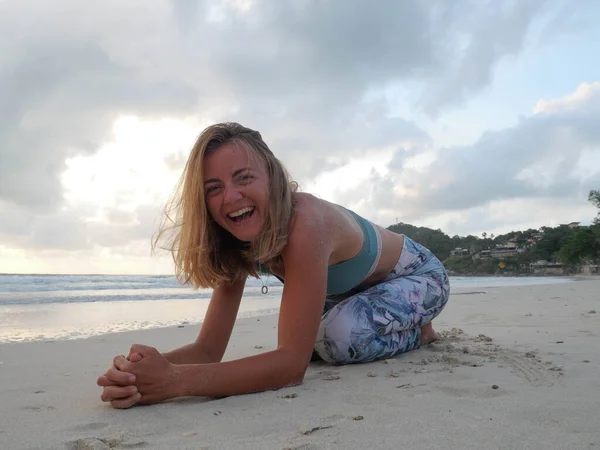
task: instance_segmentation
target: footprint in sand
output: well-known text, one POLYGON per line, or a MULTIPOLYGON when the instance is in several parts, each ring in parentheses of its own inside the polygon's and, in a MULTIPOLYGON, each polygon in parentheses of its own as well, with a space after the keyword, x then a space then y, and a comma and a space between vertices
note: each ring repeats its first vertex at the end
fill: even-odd
POLYGON ((66 447, 67 450, 106 450, 116 448, 140 448, 144 447, 148 444, 136 436, 128 436, 124 435, 119 437, 110 437, 106 438, 94 437, 83 438, 67 442, 66 447))
POLYGON ((482 334, 475 337, 469 336, 461 329, 454 328, 440 333, 442 338, 436 350, 435 346, 431 350, 442 354, 442 359, 452 367, 460 365, 479 366, 487 362, 496 361, 502 366, 509 367, 513 373, 534 385, 541 386, 551 386, 562 373, 560 368, 556 368, 550 363, 545 363, 533 352, 519 352, 503 348, 493 343, 491 338, 482 334), (464 352, 465 342, 469 342, 468 353, 464 352), (460 358, 456 358, 447 354, 462 354, 460 358))
POLYGON ((479 399, 484 398, 493 398, 503 396, 509 393, 503 390, 495 389, 490 389, 486 386, 485 388, 474 388, 472 389, 460 388, 453 386, 442 386, 437 387, 438 390, 447 395, 452 397, 459 398, 475 398, 479 399))
POLYGON ((107 427, 108 425, 107 423, 97 422, 90 422, 92 423, 83 424, 75 426, 70 429, 73 431, 93 431, 102 429, 107 427))
POLYGON ((304 444, 288 446, 284 446, 281 450, 320 450, 323 448, 321 447, 313 444, 309 444, 308 443, 304 444))
POLYGON ((334 414, 314 421, 300 428, 299 432, 303 435, 309 435, 320 430, 332 428, 342 422, 348 420, 348 417, 342 414, 334 414))
POLYGON ((340 372, 338 371, 327 370, 323 370, 316 372, 311 370, 305 377, 305 381, 320 379, 327 381, 337 380, 340 379, 340 372))
POLYGON ((69 450, 110 450, 111 446, 107 440, 96 438, 82 438, 84 439, 79 439, 67 443, 65 447, 69 450))
POLYGON ((322 433, 329 431, 337 425, 347 420, 351 420, 351 418, 342 414, 334 414, 314 421, 300 428, 297 434, 291 437, 286 445, 283 446, 283 450, 320 450, 324 447, 322 447, 313 443, 303 442, 304 440, 322 436, 322 433))
POLYGON ((57 409, 53 406, 45 406, 41 405, 43 406, 26 406, 21 408, 22 410, 27 411, 39 412, 52 411, 57 409))

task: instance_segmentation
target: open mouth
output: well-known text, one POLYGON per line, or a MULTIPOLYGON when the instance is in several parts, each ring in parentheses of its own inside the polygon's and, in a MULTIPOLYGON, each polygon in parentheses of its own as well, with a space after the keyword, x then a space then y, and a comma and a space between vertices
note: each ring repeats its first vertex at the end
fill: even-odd
POLYGON ((255 210, 254 206, 250 207, 246 207, 232 213, 227 214, 227 218, 232 221, 236 223, 239 223, 250 218, 253 214, 255 210))

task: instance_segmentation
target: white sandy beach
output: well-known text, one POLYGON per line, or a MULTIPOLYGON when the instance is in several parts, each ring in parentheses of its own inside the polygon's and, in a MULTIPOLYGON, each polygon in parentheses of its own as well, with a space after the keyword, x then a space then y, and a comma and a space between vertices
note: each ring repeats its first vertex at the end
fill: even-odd
MULTIPOLYGON (((114 334, 80 340, 0 345, 0 449, 107 449, 111 448, 172 449, 403 449, 600 449, 600 279, 586 278, 567 284, 481 289, 476 293, 453 293, 449 305, 433 325, 445 337, 439 342, 386 362, 340 367, 313 362, 302 385, 276 391, 218 399, 189 398, 127 410, 114 410, 100 401, 96 380, 117 353, 126 353, 133 342, 156 346, 161 352, 192 341, 198 332, 198 325, 114 334)), ((276 341, 276 315, 238 321, 226 358, 230 359, 274 348, 276 341)))

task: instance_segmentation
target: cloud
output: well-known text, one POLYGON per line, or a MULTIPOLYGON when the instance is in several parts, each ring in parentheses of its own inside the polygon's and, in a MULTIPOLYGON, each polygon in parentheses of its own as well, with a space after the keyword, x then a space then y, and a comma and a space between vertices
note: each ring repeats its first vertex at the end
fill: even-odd
POLYGON ((115 54, 116 49, 105 43, 111 37, 110 21, 119 15, 116 9, 109 16, 110 4, 100 11, 86 10, 84 17, 78 17, 76 2, 62 2, 60 7, 46 9, 43 2, 25 1, 20 3, 4 2, 0 5, 0 38, 9 44, 8 51, 0 55, 0 83, 3 87, 0 111, 0 199, 46 211, 60 207, 63 192, 59 176, 66 167, 64 160, 78 154, 94 153, 104 141, 110 140, 113 122, 119 115, 137 111, 147 114, 181 113, 195 104, 195 96, 184 80, 154 80, 139 68, 133 70, 115 54), (94 15, 104 27, 92 26, 85 31, 84 23, 90 23, 94 15))
POLYGON ((172 171, 180 173, 183 169, 187 161, 188 155, 182 151, 178 151, 180 152, 172 153, 164 157, 164 162, 167 168, 172 171))
MULTIPOLYGON (((433 143, 426 130, 409 114, 396 111, 425 111, 431 118, 464 104, 492 83, 495 67, 506 58, 520 54, 537 23, 556 17, 561 1, 503 2, 466 0, 418 2, 378 1, 375 6, 363 1, 304 0, 292 1, 249 0, 128 2, 109 0, 101 2, 22 0, 18 2, 0 2, 0 184, 0 244, 15 249, 26 249, 28 257, 40 254, 81 254, 94 261, 102 254, 120 268, 118 255, 147 255, 149 239, 156 228, 159 204, 174 185, 169 177, 182 169, 193 139, 207 123, 233 119, 258 130, 300 183, 309 184, 358 161, 390 159, 379 167, 365 166, 360 187, 339 190, 338 197, 383 219, 402 214, 406 217, 478 207, 489 198, 511 198, 521 195, 575 195, 571 177, 586 175, 580 187, 591 183, 597 173, 580 162, 594 156, 595 129, 584 106, 568 108, 542 104, 538 113, 512 129, 489 134, 471 147, 439 149, 439 161, 424 166, 420 160, 432 161, 433 143), (566 158, 561 168, 546 164, 567 147, 580 156, 579 165, 566 158), (532 170, 558 182, 550 186, 532 177, 532 170), (134 140, 123 131, 126 127, 147 140, 134 140), (160 122, 166 120, 191 125, 186 129, 160 122), (134 116, 143 125, 119 124, 134 116), (153 134, 163 126, 177 131, 153 134), (512 163, 498 158, 501 153, 512 157, 512 163)), ((545 30, 545 40, 562 31, 545 30)))
POLYGON ((456 57, 455 62, 447 68, 448 74, 433 83, 430 89, 423 92, 420 103, 424 111, 434 116, 454 105, 464 102, 476 92, 489 85, 492 80, 495 67, 505 58, 519 54, 523 49, 529 32, 536 18, 544 17, 553 12, 550 1, 529 1, 525 2, 473 2, 470 14, 461 17, 457 17, 465 11, 461 8, 456 8, 447 15, 470 31, 464 37, 464 44, 448 50, 456 57))
MULTIPOLYGON (((402 216, 402 221, 423 220, 427 217, 450 212, 466 211, 499 201, 536 199, 545 201, 585 203, 588 191, 600 187, 600 129, 598 125, 600 90, 589 88, 596 83, 580 85, 574 93, 563 98, 538 103, 538 113, 523 119, 513 127, 486 133, 472 145, 438 149, 436 158, 428 165, 416 168, 395 164, 396 155, 387 167, 387 173, 382 180, 376 177, 371 180, 371 185, 392 184, 394 188, 371 198, 371 203, 395 208, 402 216)), ((370 192, 364 185, 363 191, 370 192)))
POLYGON ((591 83, 585 82, 579 85, 573 93, 562 98, 550 100, 540 99, 533 109, 534 112, 539 114, 563 112, 576 110, 584 108, 588 110, 593 110, 600 113, 600 82, 595 82, 591 83))
POLYGON ((300 177, 307 176, 321 164, 319 156, 324 151, 343 156, 379 145, 386 146, 423 132, 406 120, 388 117, 387 104, 367 99, 390 84, 419 83, 428 108, 457 104, 489 82, 489 76, 464 76, 475 63, 481 73, 489 73, 499 58, 520 48, 529 25, 542 8, 540 2, 498 7, 495 2, 378 2, 377 8, 362 1, 345 2, 343 7, 332 1, 273 2, 269 1, 168 1, 125 5, 117 0, 83 5, 75 0, 64 0, 50 8, 43 0, 27 0, 0 4, 0 38, 8 44, 0 59, 0 82, 3 87, 0 115, 0 199, 44 210, 60 208, 63 191, 59 179, 66 158, 94 152, 111 137, 112 122, 123 113, 145 117, 197 115, 210 120, 239 120, 262 131, 285 160, 297 167, 300 177), (446 92, 463 92, 450 99, 446 92), (316 165, 304 161, 316 157, 316 165), (463 51, 465 39, 471 44, 463 51))
POLYGON ((101 247, 118 252, 130 244, 143 241, 147 257, 150 253, 150 241, 152 234, 158 229, 160 210, 154 205, 140 205, 132 211, 125 211, 117 208, 104 210, 102 219, 97 217, 95 208, 90 208, 87 212, 84 208, 60 210, 56 212, 32 214, 27 208, 13 205, 4 205, 0 210, 0 242, 12 248, 18 248, 38 252, 66 252, 88 250, 101 247))

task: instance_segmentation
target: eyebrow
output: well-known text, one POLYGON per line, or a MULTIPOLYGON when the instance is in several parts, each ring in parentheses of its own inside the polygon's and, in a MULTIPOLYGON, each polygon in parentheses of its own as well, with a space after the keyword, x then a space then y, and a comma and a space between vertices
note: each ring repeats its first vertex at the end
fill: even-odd
MULTIPOLYGON (((251 169, 249 168, 240 168, 242 169, 238 169, 232 173, 232 178, 244 172, 251 172, 251 169)), ((205 181, 204 184, 217 182, 221 181, 217 178, 212 178, 205 181)))

